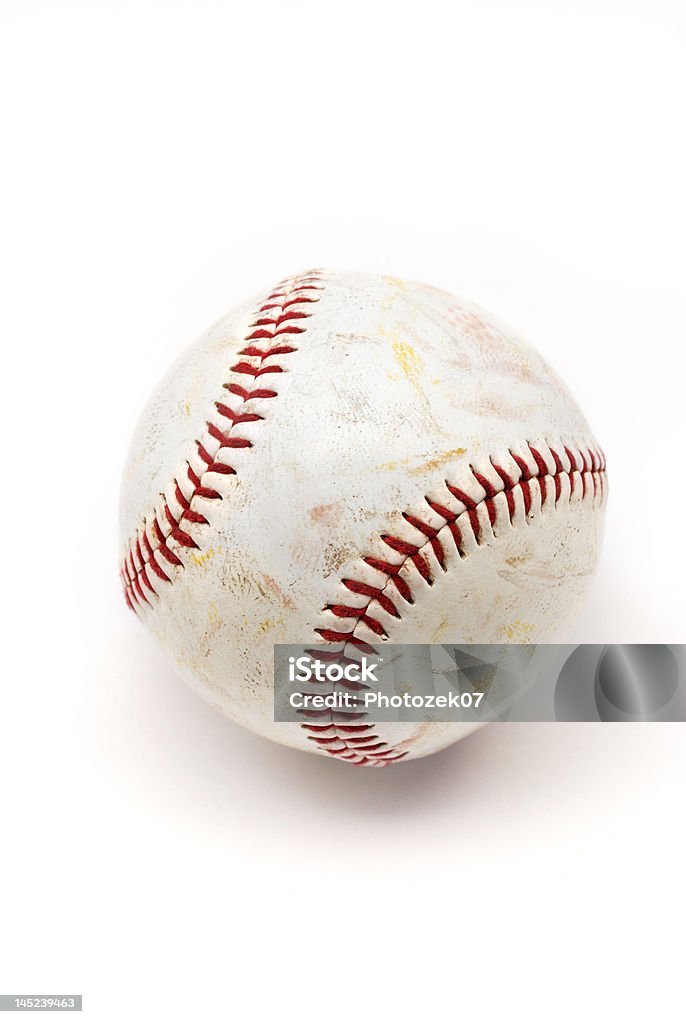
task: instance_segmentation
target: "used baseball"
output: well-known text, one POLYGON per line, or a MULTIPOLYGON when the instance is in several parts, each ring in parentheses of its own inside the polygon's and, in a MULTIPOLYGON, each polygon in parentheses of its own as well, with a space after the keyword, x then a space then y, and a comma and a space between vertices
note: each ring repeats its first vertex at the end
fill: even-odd
POLYGON ((473 727, 453 723, 371 724, 331 712, 300 724, 273 722, 273 644, 315 642, 319 649, 352 649, 361 644, 544 642, 566 638, 597 563, 606 491, 605 460, 570 392, 535 350, 483 310, 434 288, 376 275, 310 271, 288 279, 224 317, 181 356, 153 394, 138 424, 127 461, 121 497, 121 568, 126 599, 193 688, 231 718, 256 732, 290 746, 360 765, 381 766, 430 754, 457 740, 473 727))

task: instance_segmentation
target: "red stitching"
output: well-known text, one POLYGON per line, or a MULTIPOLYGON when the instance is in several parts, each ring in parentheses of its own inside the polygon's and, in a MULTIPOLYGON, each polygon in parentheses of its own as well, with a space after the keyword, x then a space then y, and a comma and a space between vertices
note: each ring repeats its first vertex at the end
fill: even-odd
MULTIPOLYGON (((144 604, 151 606, 150 596, 159 594, 152 584, 148 570, 163 583, 173 583, 174 577, 167 574, 160 563, 160 556, 170 566, 183 569, 185 564, 169 546, 170 537, 182 549, 197 549, 199 545, 193 535, 195 526, 208 524, 208 518, 192 506, 199 498, 219 502, 223 495, 205 480, 206 474, 235 475, 237 469, 218 458, 220 451, 253 448, 253 442, 237 433, 236 428, 243 424, 261 421, 264 417, 243 408, 252 399, 273 399, 279 393, 269 388, 244 386, 235 381, 229 381, 222 386, 230 394, 240 399, 239 408, 233 408, 218 399, 214 404, 217 413, 228 425, 207 421, 207 432, 219 445, 215 457, 211 456, 200 440, 196 441, 197 454, 205 466, 201 474, 195 473, 189 461, 182 476, 172 481, 171 488, 181 512, 175 517, 164 494, 148 528, 145 519, 127 548, 121 571, 126 603, 134 610, 144 604)), ((307 328, 293 322, 308 320, 314 313, 298 307, 319 301, 318 292, 323 290, 322 276, 316 270, 282 282, 258 308, 244 340, 247 344, 239 353, 242 359, 231 367, 231 372, 255 381, 266 376, 285 373, 285 366, 264 362, 270 358, 289 354, 298 350, 293 344, 278 343, 261 346, 251 343, 257 341, 275 342, 278 338, 302 335, 307 328)))
MULTIPOLYGON (((437 528, 409 511, 402 514, 407 524, 427 539, 421 545, 388 533, 380 537, 391 552, 402 557, 399 563, 367 555, 361 560, 383 577, 378 586, 348 577, 340 582, 350 593, 368 598, 361 608, 337 602, 324 610, 335 619, 354 620, 352 629, 317 628, 318 640, 343 647, 308 652, 322 659, 346 664, 354 661, 345 654, 346 646, 374 655, 376 648, 355 633, 361 625, 383 641, 388 638, 382 621, 370 611, 373 602, 394 619, 402 618, 402 603, 415 603, 411 585, 401 572, 410 563, 429 586, 434 582, 429 555, 433 555, 442 572, 447 571, 444 542, 450 536, 461 559, 468 556, 463 530, 468 530, 477 546, 483 544, 483 531, 478 512, 483 507, 493 528, 498 520, 497 497, 504 494, 510 524, 515 518, 517 493, 521 494, 525 515, 530 518, 533 501, 531 482, 536 482, 542 507, 550 497, 553 507, 560 501, 564 477, 569 481, 569 498, 573 498, 579 480, 582 500, 586 499, 592 481, 592 501, 605 493, 605 458, 601 451, 579 451, 580 464, 567 444, 562 449, 570 467, 566 470, 561 453, 548 446, 556 470, 551 473, 542 453, 530 443, 526 445, 536 470, 517 452, 508 451, 519 473, 518 479, 491 458, 490 464, 500 484, 470 466, 474 481, 485 494, 478 500, 446 480, 447 492, 463 506, 456 511, 426 496, 426 505, 444 523, 437 528)), ((161 563, 180 571, 186 565, 167 542, 173 538, 180 550, 200 547, 193 536, 193 526, 209 523, 206 517, 191 506, 196 499, 223 500, 220 492, 203 482, 206 474, 235 475, 237 469, 210 455, 200 440, 196 440, 197 454, 205 467, 199 475, 188 462, 185 469, 186 483, 192 487, 188 498, 176 477, 171 486, 182 513, 175 517, 164 494, 149 523, 143 522, 127 549, 120 569, 126 603, 135 611, 144 604, 152 607, 150 596, 158 596, 148 571, 163 584, 174 582, 161 563)), ((244 358, 231 367, 231 372, 257 383, 260 378, 286 372, 281 364, 264 364, 266 359, 298 351, 292 344, 259 345, 253 343, 301 334, 307 329, 292 322, 309 318, 313 313, 290 308, 320 301, 315 292, 323 290, 322 278, 316 271, 283 282, 269 295, 257 311, 239 355, 244 358)), ((328 710, 302 712, 308 737, 320 749, 341 760, 360 765, 383 766, 406 757, 408 751, 379 740, 375 724, 358 721, 366 717, 363 711, 336 711, 336 723, 328 710)), ((208 420, 208 434, 220 444, 216 452, 253 446, 253 442, 234 433, 235 427, 265 418, 242 409, 252 399, 274 399, 279 393, 271 388, 246 386, 230 380, 222 388, 242 401, 237 411, 218 399, 214 404, 217 413, 230 424, 223 429, 208 420)), ((343 683, 351 692, 366 688, 361 684, 343 683)))
MULTIPOLYGON (((573 496, 578 476, 582 489, 581 500, 586 498, 590 480, 593 484, 592 500, 605 495, 605 459, 602 451, 579 450, 580 463, 567 445, 562 446, 570 467, 565 469, 561 455, 548 445, 555 469, 552 474, 541 452, 529 442, 526 446, 535 466, 533 470, 521 455, 510 450, 509 454, 519 471, 518 479, 493 460, 489 460, 500 484, 470 466, 472 476, 485 494, 478 500, 446 480, 444 485, 462 507, 454 510, 426 496, 427 506, 445 522, 438 528, 409 512, 403 513, 404 520, 427 539, 425 543, 418 545, 404 538, 383 534, 380 539, 392 551, 403 556, 400 562, 394 563, 368 556, 361 560, 384 577, 377 587, 361 580, 345 578, 340 581, 349 592, 369 598, 363 606, 355 607, 339 603, 327 605, 324 611, 335 618, 354 620, 354 626, 345 630, 322 627, 314 631, 328 644, 342 644, 341 648, 309 652, 320 658, 343 663, 351 661, 345 654, 347 645, 366 653, 377 654, 376 648, 355 633, 361 625, 383 641, 388 639, 384 625, 371 611, 373 602, 394 618, 403 617, 396 594, 409 605, 413 603, 412 586, 399 574, 410 562, 430 586, 434 581, 428 554, 432 551, 441 570, 446 572, 445 551, 438 534, 446 528, 461 559, 467 557, 462 531, 456 520, 463 518, 463 526, 468 526, 477 545, 484 543, 478 510, 484 507, 493 528, 499 515, 495 499, 504 494, 508 519, 511 525, 515 517, 517 491, 521 494, 525 514, 529 519, 534 500, 531 483, 537 484, 542 508, 548 499, 550 485, 554 486, 553 507, 560 501, 563 478, 569 479, 569 497, 573 496), (386 592, 393 586, 393 598, 386 592)), ((360 765, 382 766, 405 757, 409 751, 379 741, 374 722, 352 726, 335 721, 332 711, 303 713, 306 718, 327 718, 326 724, 301 723, 309 739, 334 757, 360 765), (349 734, 350 728, 355 730, 354 740, 349 734)), ((336 717, 347 722, 366 714, 336 711, 336 717)), ((353 690, 351 684, 342 681, 338 685, 353 690)))

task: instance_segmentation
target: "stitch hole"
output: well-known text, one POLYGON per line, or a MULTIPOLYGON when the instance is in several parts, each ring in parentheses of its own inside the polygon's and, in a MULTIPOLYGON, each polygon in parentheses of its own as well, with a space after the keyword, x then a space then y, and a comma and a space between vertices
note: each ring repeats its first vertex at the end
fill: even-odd
POLYGON ((416 554, 418 550, 417 546, 406 542, 390 534, 381 534, 381 540, 393 550, 407 556, 412 556, 416 554))
POLYGON ((406 512, 402 512, 401 515, 410 525, 428 537, 432 537, 436 531, 429 525, 410 513, 406 512))
MULTIPOLYGON (((432 511, 437 512, 437 509, 431 499, 426 495, 424 495, 424 501, 429 507, 432 511)), ((441 515, 441 519, 446 517, 441 515)))

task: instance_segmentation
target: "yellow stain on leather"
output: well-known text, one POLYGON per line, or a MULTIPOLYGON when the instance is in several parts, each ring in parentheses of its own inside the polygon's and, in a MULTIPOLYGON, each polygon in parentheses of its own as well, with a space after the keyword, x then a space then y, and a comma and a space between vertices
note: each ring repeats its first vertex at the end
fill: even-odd
POLYGON ((269 618, 262 621, 257 625, 257 632, 263 634, 273 631, 275 628, 284 626, 284 622, 283 617, 277 617, 273 618, 269 618))
POLYGON ((498 632, 501 637, 509 642, 518 643, 530 643, 536 627, 534 624, 523 622, 515 619, 512 623, 501 625, 498 632))
POLYGON ((460 447, 443 452, 416 467, 409 468, 410 474, 417 474, 432 470, 452 461, 459 458, 466 453, 466 449, 460 447))
POLYGON ((213 559, 220 549, 215 550, 212 546, 202 551, 195 551, 190 554, 190 558, 193 563, 198 566, 203 566, 213 559))
POLYGON ((401 467, 406 469, 410 475, 417 475, 438 468, 443 465, 458 459, 466 454, 466 449, 459 447, 458 448, 447 450, 434 456, 427 460, 416 465, 412 465, 413 459, 408 458, 378 465, 376 470, 387 471, 394 471, 401 467))
POLYGON ((392 348, 395 359, 399 366, 402 374, 413 386, 417 387, 422 373, 424 369, 424 364, 411 345, 396 339, 392 343, 392 348))

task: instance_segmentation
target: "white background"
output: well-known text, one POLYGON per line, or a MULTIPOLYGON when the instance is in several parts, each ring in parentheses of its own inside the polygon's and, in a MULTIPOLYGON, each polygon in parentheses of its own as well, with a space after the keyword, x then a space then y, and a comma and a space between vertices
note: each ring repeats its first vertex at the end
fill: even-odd
POLYGON ((369 772, 272 746, 225 721, 184 688, 123 604, 117 579, 116 492, 128 438, 148 392, 180 349, 231 306, 286 275, 312 265, 375 271, 424 280, 463 294, 510 322, 544 352, 575 392, 607 454, 611 486, 604 557, 576 641, 684 641, 684 148, 684 7, 676 2, 512 3, 321 3, 2 0, 0 7, 2 346, 4 622, 0 762, 0 991, 84 993, 85 1018, 98 1021, 600 1020, 683 1020, 684 726, 492 726, 432 759, 369 772))

